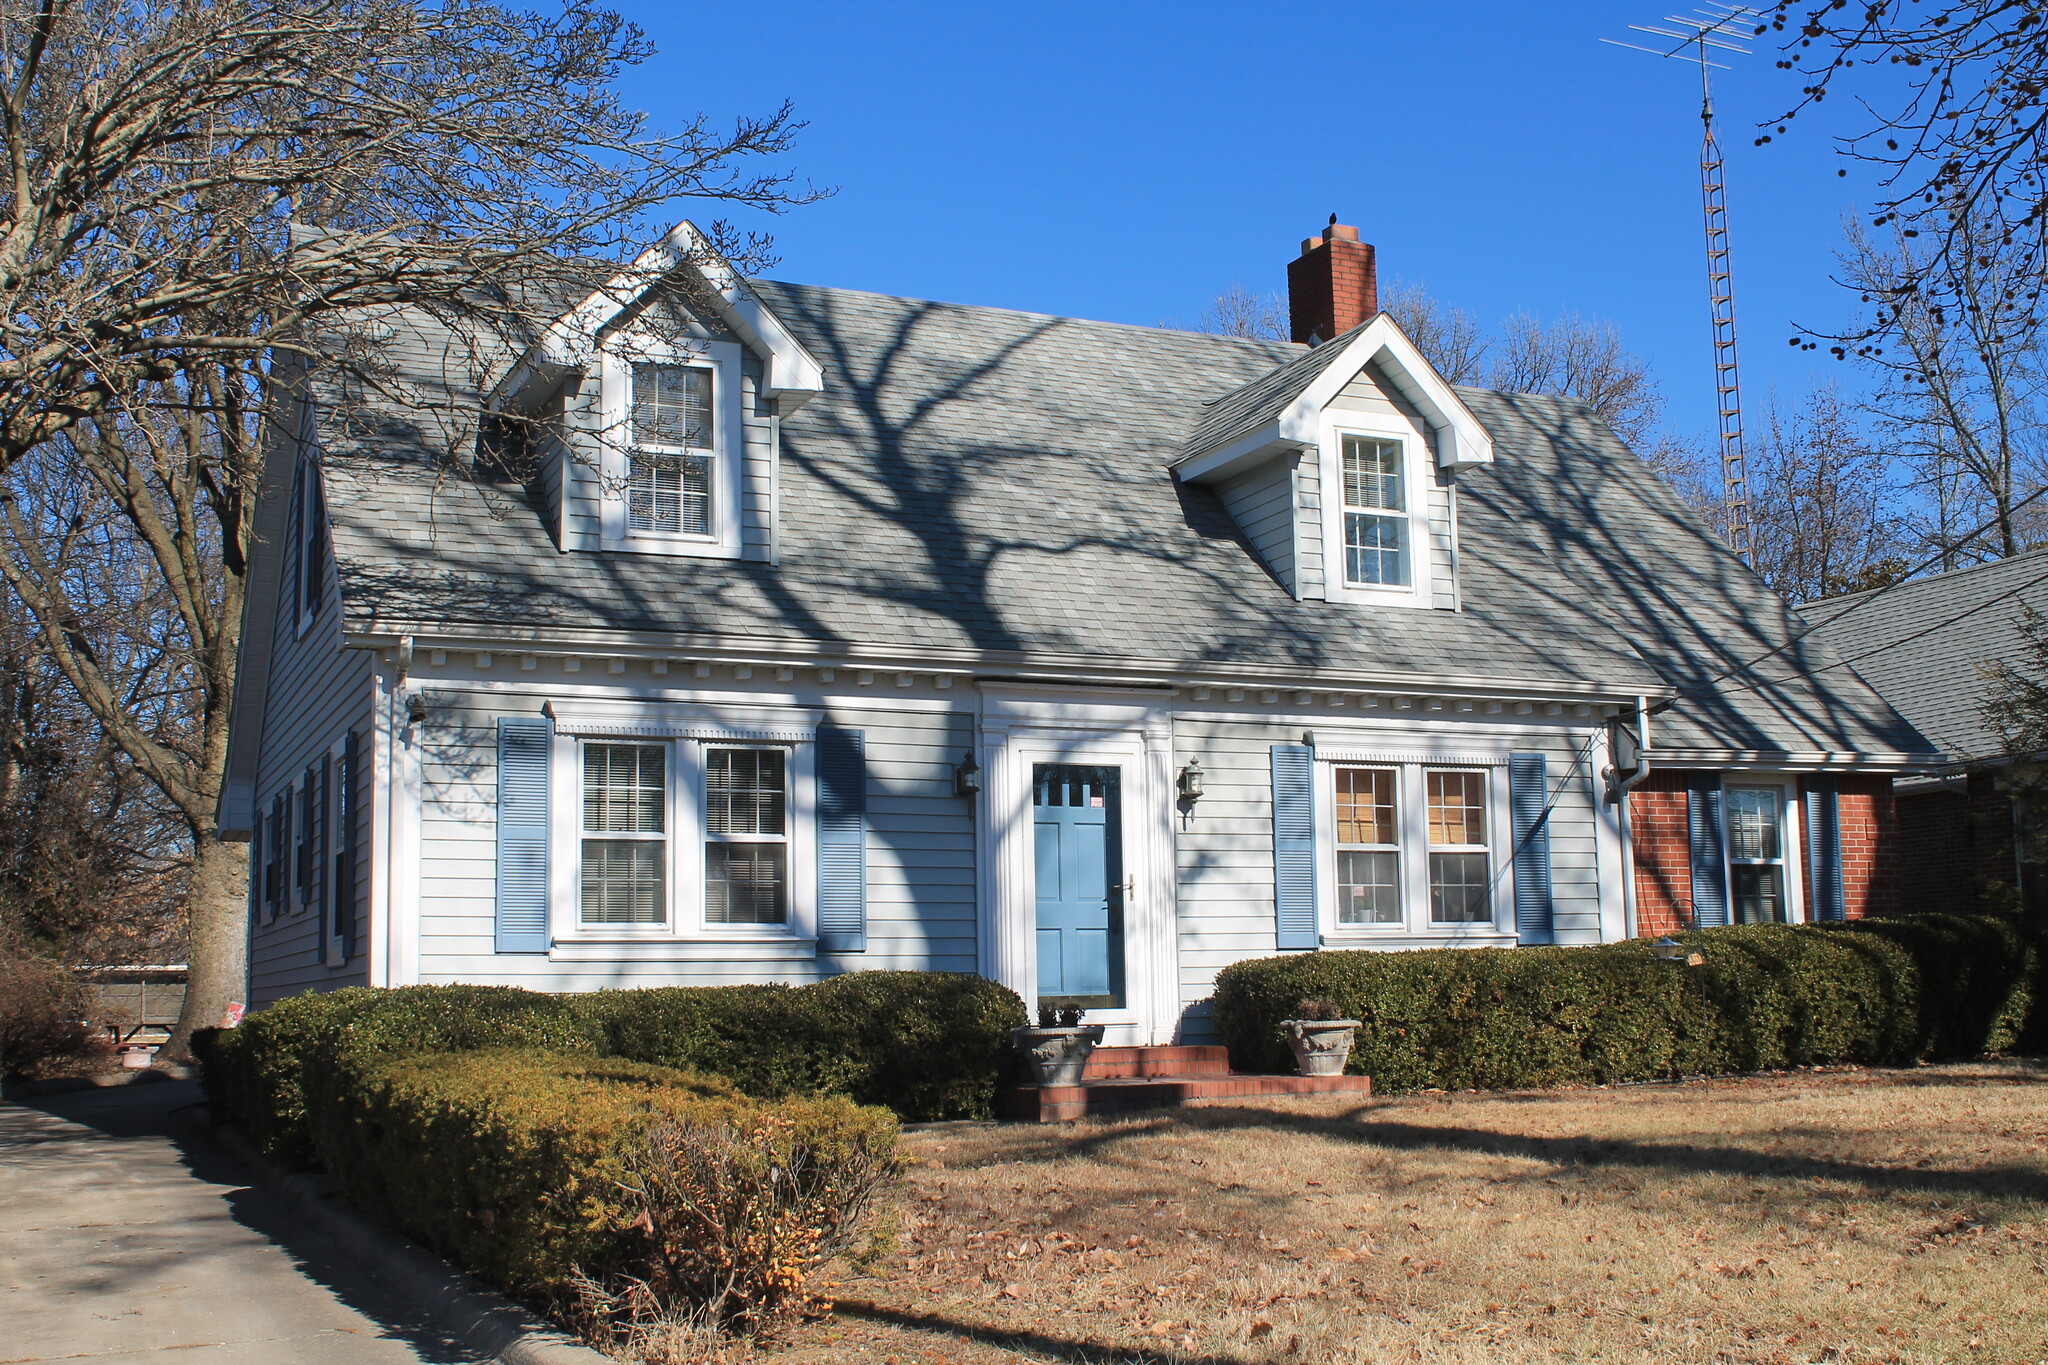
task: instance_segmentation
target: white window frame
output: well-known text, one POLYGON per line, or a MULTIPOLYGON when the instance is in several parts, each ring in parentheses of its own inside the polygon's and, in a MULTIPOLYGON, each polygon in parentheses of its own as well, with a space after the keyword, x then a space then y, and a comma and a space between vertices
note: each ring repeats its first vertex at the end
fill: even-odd
POLYGON ((1428 503, 1434 466, 1434 444, 1428 432, 1398 414, 1336 408, 1325 413, 1320 432, 1319 469, 1324 555, 1325 593, 1327 600, 1363 604, 1427 608, 1433 603, 1432 550, 1428 503), (1346 436, 1400 443, 1409 584, 1405 585, 1353 584, 1347 579, 1343 450, 1346 436))
MULTIPOLYGON (((1425 899, 1424 914, 1432 931, 1472 924, 1491 925, 1499 920, 1502 872, 1509 866, 1498 854, 1500 828, 1496 822, 1494 790, 1502 784, 1487 768, 1450 763, 1426 763, 1419 766, 1424 809, 1422 814, 1424 862, 1431 862, 1439 854, 1483 854, 1486 858, 1488 919, 1481 921, 1439 921, 1435 919, 1432 874, 1425 866, 1423 877, 1425 899), (1479 776, 1482 784, 1481 812, 1486 838, 1482 844, 1438 844, 1428 841, 1428 778, 1437 772, 1479 776)), ((1512 902, 1512 880, 1507 891, 1512 902)))
POLYGON ((1803 826, 1803 805, 1796 780, 1771 777, 1754 777, 1730 773, 1723 781, 1722 818, 1723 881, 1729 925, 1738 923, 1733 872, 1736 866, 1748 864, 1749 860, 1738 862, 1733 853, 1731 792, 1738 789, 1764 789, 1779 792, 1781 817, 1779 865, 1783 873, 1782 893, 1786 912, 1785 924, 1807 923, 1804 895, 1809 869, 1803 826))
POLYGON ((1327 944, 1359 947, 1398 942, 1405 944, 1479 942, 1499 945, 1515 941, 1506 753, 1375 753, 1358 757, 1319 755, 1316 765, 1315 814, 1320 936, 1327 944), (1402 915, 1399 923, 1359 925, 1338 922, 1335 770, 1339 768, 1371 768, 1396 770, 1396 811, 1402 915), (1480 771, 1484 776, 1490 919, 1481 922, 1437 923, 1431 918, 1426 770, 1480 771))
POLYGON ((700 933, 787 936, 796 917, 799 892, 795 843, 798 759, 795 749, 813 747, 733 740, 693 742, 695 757, 694 792, 698 826, 694 857, 700 933), (711 753, 723 750, 777 750, 784 755, 784 808, 783 831, 779 838, 759 836, 734 836, 713 834, 708 827, 709 790, 708 781, 711 753), (782 924, 756 924, 713 922, 708 919, 708 858, 711 844, 779 843, 785 849, 786 915, 782 924))
MULTIPOLYGON (((333 865, 343 843, 345 831, 341 823, 341 776, 347 750, 347 737, 345 733, 332 741, 327 750, 329 765, 328 797, 323 815, 327 823, 327 931, 322 937, 323 960, 328 967, 344 966, 350 961, 343 952, 343 937, 335 930, 339 923, 341 908, 338 897, 341 883, 333 865)), ((369 788, 365 774, 355 774, 360 801, 369 788)), ((364 916, 358 916, 358 950, 364 940, 363 924, 364 916)), ((367 745, 359 745, 359 759, 368 753, 367 745)), ((357 849, 359 862, 362 849, 357 849)))
POLYGON ((1405 927, 1407 898, 1406 869, 1410 851, 1406 845, 1404 774, 1400 765, 1340 762, 1329 764, 1329 783, 1331 791, 1332 864, 1333 874, 1329 884, 1332 889, 1331 922, 1342 932, 1374 933, 1401 932, 1405 927), (1338 842, 1341 822, 1337 820, 1338 797, 1336 775, 1341 770, 1372 772, 1389 772, 1393 773, 1394 839, 1392 844, 1346 844, 1338 842), (1347 922, 1342 919, 1343 903, 1341 892, 1343 855, 1348 852, 1391 852, 1395 857, 1397 906, 1402 912, 1402 919, 1392 922, 1381 921, 1347 922))
POLYGON ((617 944, 721 945, 726 944, 782 945, 778 951, 808 956, 815 952, 817 907, 815 715, 741 713, 738 709, 680 711, 658 704, 566 706, 556 708, 551 817, 551 925, 557 958, 582 961, 617 944), (660 925, 586 925, 581 917, 583 747, 590 742, 667 745, 667 921, 660 925), (706 751, 711 748, 781 748, 786 754, 789 916, 783 925, 717 925, 705 921, 706 751))
POLYGON ((685 337, 666 338, 635 332, 612 338, 599 351, 598 493, 600 513, 600 549, 709 558, 739 558, 742 554, 744 458, 742 395, 742 348, 738 343, 685 337), (709 370, 712 375, 712 468, 709 534, 631 529, 628 523, 628 492, 632 436, 631 413, 632 368, 636 364, 675 365, 709 370))

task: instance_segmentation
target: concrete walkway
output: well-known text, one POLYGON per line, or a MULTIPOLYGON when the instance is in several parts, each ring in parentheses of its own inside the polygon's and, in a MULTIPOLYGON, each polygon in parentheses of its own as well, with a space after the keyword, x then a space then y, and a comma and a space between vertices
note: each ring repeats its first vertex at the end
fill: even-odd
POLYGON ((197 1083, 166 1080, 0 1104, 0 1365, 47 1361, 176 1362, 180 1365, 381 1365, 385 1362, 470 1362, 477 1358, 408 1319, 389 1288, 304 1224, 210 1139, 195 1109, 202 1099, 197 1083))

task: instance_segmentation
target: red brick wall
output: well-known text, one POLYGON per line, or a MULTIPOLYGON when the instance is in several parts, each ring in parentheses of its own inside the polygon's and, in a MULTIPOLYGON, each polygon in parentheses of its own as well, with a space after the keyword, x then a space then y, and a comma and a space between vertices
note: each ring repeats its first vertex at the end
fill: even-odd
POLYGON ((1647 780, 1629 793, 1629 815, 1633 846, 1637 934, 1656 938, 1686 928, 1684 909, 1690 902, 1690 871, 1687 776, 1684 772, 1653 772, 1647 780))
POLYGON ((1325 342, 1378 314, 1375 248, 1357 240, 1357 228, 1335 224, 1324 231, 1322 239, 1305 241, 1303 253, 1288 265, 1291 336, 1295 342, 1306 342, 1312 334, 1325 342))
POLYGON ((1970 773, 1964 789, 1914 792, 1897 797, 1901 875, 1901 907, 1910 912, 1968 913, 1979 908, 1979 888, 1984 881, 2013 882, 2015 857, 2012 809, 2009 798, 1999 792, 1991 773, 1970 773))
MULTIPOLYGON (((1685 929, 1691 891, 1687 783, 1690 775, 1684 771, 1653 771, 1650 779, 1630 793, 1630 823, 1633 841, 1637 933, 1642 936, 1659 936, 1685 929)), ((1837 777, 1846 906, 1850 919, 1896 910, 1901 904, 1901 844, 1890 776, 1850 774, 1837 777)), ((1804 846, 1787 875, 1799 876, 1803 899, 1810 899, 1810 867, 1804 846)))

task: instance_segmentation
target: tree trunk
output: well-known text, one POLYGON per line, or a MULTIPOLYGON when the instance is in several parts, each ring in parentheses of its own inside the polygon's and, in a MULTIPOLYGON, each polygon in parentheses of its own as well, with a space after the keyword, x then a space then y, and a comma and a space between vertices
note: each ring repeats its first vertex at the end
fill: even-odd
POLYGON ((218 1025, 232 1004, 247 1004, 248 934, 248 844, 223 842, 210 826, 194 833, 195 859, 190 885, 188 948, 189 979, 181 1013, 162 1055, 179 1062, 190 1058, 190 1036, 195 1029, 218 1025))

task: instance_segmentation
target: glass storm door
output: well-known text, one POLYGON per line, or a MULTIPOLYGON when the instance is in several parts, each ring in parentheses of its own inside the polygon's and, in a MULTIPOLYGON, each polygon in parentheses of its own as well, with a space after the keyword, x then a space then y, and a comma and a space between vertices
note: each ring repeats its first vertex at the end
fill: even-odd
POLYGON ((1042 1003, 1099 1008, 1121 1006, 1124 993, 1119 773, 1116 767, 1040 764, 1034 766, 1034 821, 1038 993, 1042 1003))

